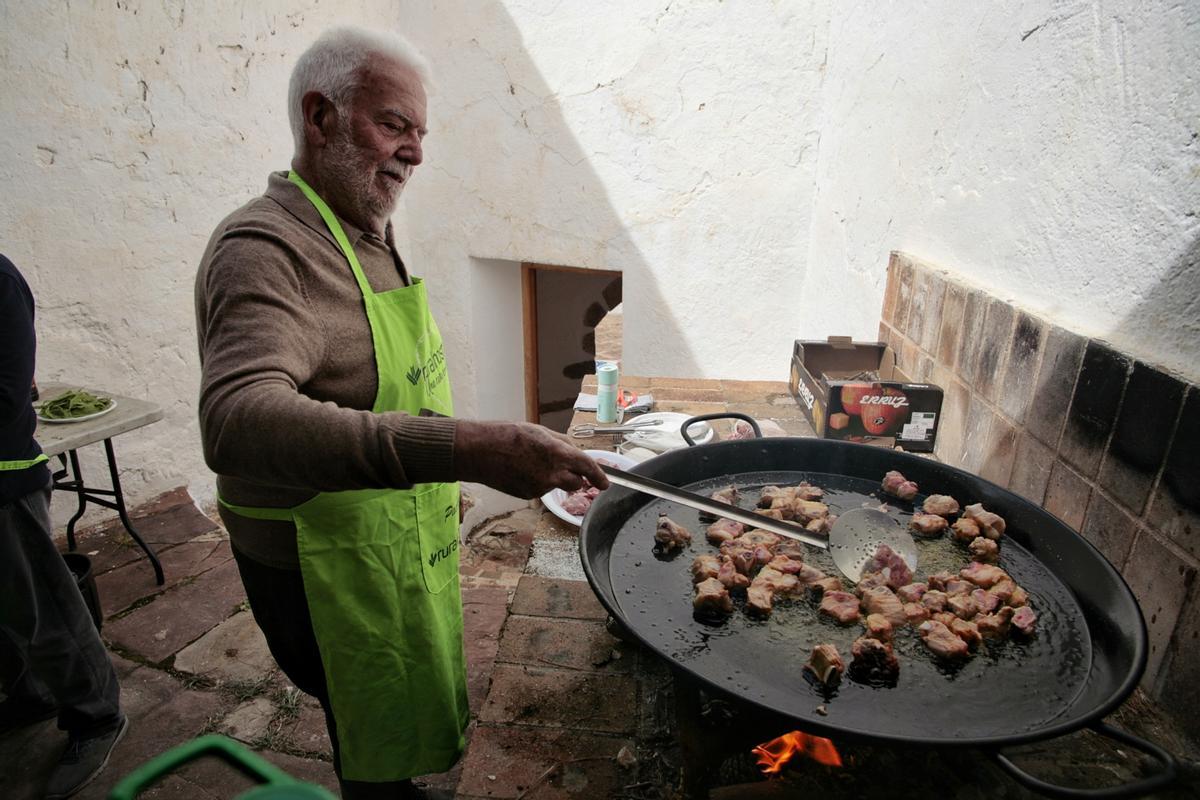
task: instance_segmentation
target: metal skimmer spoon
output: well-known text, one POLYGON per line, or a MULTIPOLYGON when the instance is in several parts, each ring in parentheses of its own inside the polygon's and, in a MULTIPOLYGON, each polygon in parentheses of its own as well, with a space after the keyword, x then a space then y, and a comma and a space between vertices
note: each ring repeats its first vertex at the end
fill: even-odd
POLYGON ((663 499, 787 537, 830 552, 837 567, 850 580, 857 582, 861 577, 863 565, 873 556, 880 544, 885 544, 904 559, 911 570, 916 570, 918 558, 917 548, 912 536, 887 514, 877 509, 854 509, 841 514, 835 522, 827 538, 815 534, 799 525, 758 514, 639 475, 601 464, 602 468, 612 483, 663 499))

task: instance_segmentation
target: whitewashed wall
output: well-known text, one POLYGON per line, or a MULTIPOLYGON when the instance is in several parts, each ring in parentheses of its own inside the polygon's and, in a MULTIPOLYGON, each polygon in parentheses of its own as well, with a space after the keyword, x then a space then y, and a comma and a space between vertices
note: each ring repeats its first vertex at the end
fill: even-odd
POLYGON ((1072 2, 962 3, 957 2, 896 3, 834 3, 820 121, 821 141, 805 291, 811 297, 844 299, 815 305, 801 324, 812 334, 849 326, 856 335, 874 335, 880 304, 844 302, 854 296, 875 301, 882 295, 888 251, 899 249, 960 273, 998 294, 1085 335, 1108 339, 1120 349, 1177 371, 1192 380, 1200 378, 1200 99, 1200 5, 1194 3, 1072 2))
POLYGON ((1199 277, 1196 272, 1200 12, 1195 4, 1073 3, 925 4, 616 1, 604 4, 539 0, 339 0, 321 4, 122 2, 0 3, 0 112, 2 116, 0 249, 21 265, 39 298, 40 379, 84 383, 159 400, 168 419, 118 442, 135 501, 182 482, 209 498, 210 478, 201 461, 195 417, 197 375, 191 301, 194 268, 214 223, 262 189, 268 170, 285 167, 291 151, 283 95, 293 58, 325 27, 338 21, 396 27, 423 47, 438 73, 426 153, 397 221, 401 249, 416 271, 433 279, 433 297, 447 340, 460 413, 521 409, 515 325, 496 308, 514 302, 518 261, 623 270, 626 372, 682 376, 782 379, 792 338, 875 334, 889 250, 901 249, 954 270, 1058 321, 1196 378, 1199 277))

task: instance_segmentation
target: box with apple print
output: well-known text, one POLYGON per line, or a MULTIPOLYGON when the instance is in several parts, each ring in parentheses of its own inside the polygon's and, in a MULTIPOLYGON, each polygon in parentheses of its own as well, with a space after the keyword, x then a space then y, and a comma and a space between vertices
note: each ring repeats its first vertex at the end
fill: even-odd
POLYGON ((933 384, 913 382, 897 365, 894 351, 883 342, 854 342, 848 337, 830 337, 827 341, 798 340, 794 343, 790 381, 791 392, 810 420, 818 436, 888 446, 899 446, 911 452, 931 452, 934 447, 943 398, 943 389, 933 384))

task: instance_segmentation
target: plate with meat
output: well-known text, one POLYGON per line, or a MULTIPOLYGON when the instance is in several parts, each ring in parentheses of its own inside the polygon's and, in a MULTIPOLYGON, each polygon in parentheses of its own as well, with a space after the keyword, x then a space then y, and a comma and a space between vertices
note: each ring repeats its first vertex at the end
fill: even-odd
MULTIPOLYGON (((541 500, 548 510, 561 519, 575 526, 579 526, 595 498, 599 493, 598 489, 588 485, 581 489, 571 493, 558 489, 554 489, 542 496, 541 500)), ((584 450, 586 454, 603 464, 627 470, 640 463, 626 455, 599 450, 584 450)))

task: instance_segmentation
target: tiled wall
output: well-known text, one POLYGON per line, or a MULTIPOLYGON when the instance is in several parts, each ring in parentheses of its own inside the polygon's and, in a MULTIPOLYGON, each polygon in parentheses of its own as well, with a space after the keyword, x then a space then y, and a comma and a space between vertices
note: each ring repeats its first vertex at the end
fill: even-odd
POLYGON ((941 461, 967 469, 1035 501, 1079 531, 1120 570, 1139 600, 1148 627, 1151 649, 1143 687, 1181 720, 1193 735, 1200 735, 1200 693, 1194 690, 1200 671, 1200 445, 1200 388, 1109 348, 1103 341, 1082 337, 953 278, 950 274, 901 253, 892 253, 879 337, 892 345, 904 370, 917 380, 936 382, 946 391, 935 454, 941 461))

